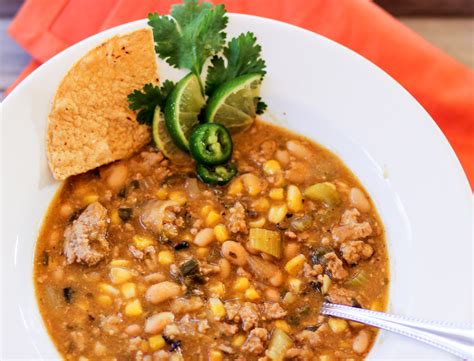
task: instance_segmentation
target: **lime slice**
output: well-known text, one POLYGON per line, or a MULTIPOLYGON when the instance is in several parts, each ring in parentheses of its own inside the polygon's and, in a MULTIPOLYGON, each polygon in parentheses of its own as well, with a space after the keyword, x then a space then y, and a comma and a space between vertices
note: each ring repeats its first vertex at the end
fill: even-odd
POLYGON ((213 122, 222 124, 228 129, 230 133, 236 133, 250 127, 256 116, 256 108, 259 98, 261 80, 262 76, 259 74, 247 74, 229 81, 221 85, 212 95, 209 100, 205 112, 205 116, 206 122, 213 122))
POLYGON ((177 147, 174 141, 171 137, 167 130, 165 122, 164 116, 159 106, 155 107, 152 130, 153 139, 157 148, 169 159, 173 162, 177 164, 182 164, 191 163, 191 159, 190 156, 177 147))
POLYGON ((199 123, 198 117, 205 102, 205 100, 202 94, 200 82, 197 76, 191 73, 178 82, 167 100, 165 108, 165 120, 167 129, 172 138, 175 142, 182 150, 189 151, 189 140, 193 127, 199 123))

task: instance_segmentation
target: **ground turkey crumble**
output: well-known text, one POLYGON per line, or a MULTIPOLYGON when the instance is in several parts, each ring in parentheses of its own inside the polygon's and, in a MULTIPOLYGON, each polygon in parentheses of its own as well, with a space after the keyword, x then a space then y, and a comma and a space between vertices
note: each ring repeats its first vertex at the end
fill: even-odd
POLYGON ((348 264, 355 265, 361 260, 365 260, 370 258, 374 252, 372 246, 364 242, 365 241, 350 241, 346 242, 341 245, 340 250, 343 258, 348 264))
POLYGON ((324 259, 326 262, 326 266, 327 270, 331 272, 332 276, 332 278, 337 280, 341 280, 347 277, 348 275, 348 271, 344 269, 343 264, 343 263, 337 256, 334 252, 331 252, 324 255, 324 259))
POLYGON ((341 218, 340 225, 334 227, 331 232, 334 240, 339 243, 346 241, 351 240, 361 239, 370 236, 372 233, 372 228, 370 224, 366 221, 359 223, 357 217, 361 214, 357 209, 353 208, 345 211, 341 218))
POLYGON ((248 231, 245 216, 245 209, 240 202, 236 202, 233 207, 229 208, 229 217, 228 215, 229 228, 232 233, 240 233, 238 232, 247 233, 248 231))
POLYGON ((268 331, 264 328, 254 328, 250 333, 242 347, 242 351, 251 353, 256 354, 262 354, 265 350, 265 344, 267 340, 268 336, 268 331))

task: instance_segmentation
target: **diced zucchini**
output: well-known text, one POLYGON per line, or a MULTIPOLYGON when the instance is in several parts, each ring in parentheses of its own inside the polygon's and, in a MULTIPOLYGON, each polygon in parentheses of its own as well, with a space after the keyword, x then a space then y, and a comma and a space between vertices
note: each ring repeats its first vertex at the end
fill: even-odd
POLYGON ((279 259, 282 255, 282 243, 280 234, 277 232, 265 229, 259 228, 251 228, 249 235, 249 245, 252 249, 263 252, 267 254, 271 255, 279 259))
POLYGON ((293 345, 293 341, 283 330, 279 328, 275 328, 273 331, 269 346, 266 354, 271 360, 276 361, 280 361, 284 360, 286 351, 293 345))
POLYGON ((304 196, 314 201, 320 201, 331 207, 336 206, 340 203, 341 199, 336 187, 333 183, 327 182, 321 183, 316 183, 305 189, 304 196))

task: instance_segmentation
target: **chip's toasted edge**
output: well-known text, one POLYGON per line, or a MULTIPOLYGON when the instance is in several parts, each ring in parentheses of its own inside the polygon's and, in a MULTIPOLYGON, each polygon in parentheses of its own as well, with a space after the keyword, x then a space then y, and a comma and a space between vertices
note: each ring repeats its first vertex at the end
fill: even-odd
POLYGON ((138 124, 135 113, 128 108, 127 95, 135 89, 140 88, 147 83, 158 83, 156 55, 154 49, 153 35, 150 29, 141 29, 130 33, 113 37, 90 51, 73 65, 61 82, 56 92, 48 119, 47 140, 47 154, 49 165, 54 177, 60 181, 70 176, 82 173, 107 163, 130 156, 151 140, 149 126, 138 124))

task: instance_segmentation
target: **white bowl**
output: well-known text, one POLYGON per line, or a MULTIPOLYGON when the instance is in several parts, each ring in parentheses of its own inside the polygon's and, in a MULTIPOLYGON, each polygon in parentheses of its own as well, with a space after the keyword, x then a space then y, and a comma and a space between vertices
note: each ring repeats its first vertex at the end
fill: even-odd
MULTIPOLYGON (((318 35, 284 23, 256 17, 231 14, 228 32, 231 36, 244 31, 253 31, 262 45, 268 69, 262 92, 270 110, 266 118, 307 136, 324 145, 340 156, 360 179, 374 200, 386 228, 391 267, 390 312, 432 319, 472 321, 471 193, 466 178, 449 144, 428 114, 399 84, 370 62, 338 44, 318 35)), ((1 339, 3 346, 2 359, 49 359, 59 357, 44 327, 37 307, 32 280, 34 245, 48 205, 59 185, 50 175, 45 156, 45 129, 50 105, 57 86, 72 64, 88 50, 111 36, 146 26, 146 21, 138 21, 108 30, 83 41, 51 59, 21 83, 4 101, 2 107, 2 226, 1 249, 2 304, 1 339)), ((370 358, 450 358, 447 354, 424 345, 386 332, 381 332, 370 354, 370 358)), ((176 77, 178 73, 159 61, 160 78, 176 77)))

